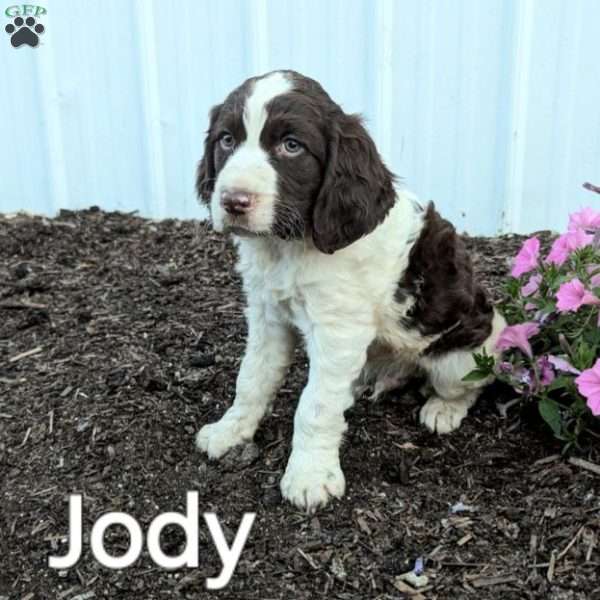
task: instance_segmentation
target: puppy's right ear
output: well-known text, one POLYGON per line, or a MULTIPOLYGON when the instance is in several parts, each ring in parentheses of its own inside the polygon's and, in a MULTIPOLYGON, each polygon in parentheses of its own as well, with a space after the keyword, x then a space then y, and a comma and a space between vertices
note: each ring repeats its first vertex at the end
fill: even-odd
POLYGON ((385 218, 395 201, 394 176, 387 168, 381 158, 372 139, 362 124, 360 117, 353 115, 346 115, 339 111, 329 127, 328 158, 324 179, 313 209, 312 226, 312 235, 315 246, 322 252, 330 254, 349 245, 374 230, 385 218))
POLYGON ((208 203, 214 188, 215 178, 214 153, 213 147, 214 143, 213 135, 214 131, 214 126, 219 115, 222 105, 217 105, 212 108, 210 112, 210 123, 206 135, 204 143, 204 154, 197 167, 196 190, 199 198, 208 203))

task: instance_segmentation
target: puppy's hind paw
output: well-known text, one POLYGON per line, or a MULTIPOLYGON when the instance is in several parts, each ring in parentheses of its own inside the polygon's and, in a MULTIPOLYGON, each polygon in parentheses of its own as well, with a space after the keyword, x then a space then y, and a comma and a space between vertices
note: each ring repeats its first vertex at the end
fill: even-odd
POLYGON ((446 401, 438 397, 431 397, 420 410, 420 422, 424 425, 431 431, 440 434, 444 434, 449 433, 457 429, 467 414, 470 404, 460 401, 446 401))

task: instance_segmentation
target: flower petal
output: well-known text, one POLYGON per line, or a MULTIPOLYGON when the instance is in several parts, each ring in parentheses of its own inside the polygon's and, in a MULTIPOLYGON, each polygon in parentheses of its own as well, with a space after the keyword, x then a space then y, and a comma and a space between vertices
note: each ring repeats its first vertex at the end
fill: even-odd
POLYGON ((552 355, 548 355, 548 361, 556 370, 568 373, 577 374, 582 373, 572 365, 566 359, 556 356, 552 355))
POLYGON ((520 250, 514 260, 513 267, 511 274, 514 277, 518 277, 536 268, 538 264, 540 249, 540 242, 538 238, 534 236, 534 237, 527 239, 523 244, 520 250))

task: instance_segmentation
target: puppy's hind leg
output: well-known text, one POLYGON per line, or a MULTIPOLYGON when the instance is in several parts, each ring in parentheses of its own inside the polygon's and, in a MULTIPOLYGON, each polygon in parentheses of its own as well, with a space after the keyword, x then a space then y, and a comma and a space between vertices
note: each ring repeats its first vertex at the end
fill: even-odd
POLYGON ((370 392, 367 398, 372 401, 377 401, 386 393, 397 389, 406 384, 417 368, 415 364, 402 359, 384 346, 374 342, 368 350, 366 363, 363 368, 360 376, 353 385, 353 391, 355 399, 361 398, 366 392, 370 392))
POLYGON ((434 392, 421 409, 420 414, 420 422, 433 432, 441 434, 448 433, 458 428, 471 407, 477 399, 482 384, 466 383, 461 380, 475 365, 471 353, 467 351, 455 351, 440 357, 424 358, 421 364, 429 376, 429 380, 434 392))
POLYGON ((369 397, 369 400, 376 401, 386 393, 400 388, 406 385, 410 378, 415 374, 416 368, 415 366, 406 362, 396 361, 390 361, 380 370, 372 389, 372 393, 369 397))
MULTIPOLYGON (((429 376, 429 381, 435 392, 420 410, 420 422, 432 431, 441 434, 451 432, 458 428, 470 409, 476 401, 483 387, 491 382, 491 378, 476 382, 464 382, 463 378, 476 367, 472 350, 456 350, 438 357, 425 357, 421 359, 420 364, 429 376)), ((499 334, 505 325, 505 320, 497 313, 494 319, 492 332, 482 347, 492 356, 495 352, 495 345, 499 334)))

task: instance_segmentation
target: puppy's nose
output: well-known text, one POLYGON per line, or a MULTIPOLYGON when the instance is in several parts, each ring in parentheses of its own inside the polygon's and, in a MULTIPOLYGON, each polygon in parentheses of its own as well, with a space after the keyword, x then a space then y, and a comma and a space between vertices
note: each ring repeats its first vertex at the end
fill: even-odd
POLYGON ((221 197, 221 203, 226 212, 233 215, 240 215, 248 212, 252 205, 251 195, 247 192, 234 190, 223 190, 221 197))

